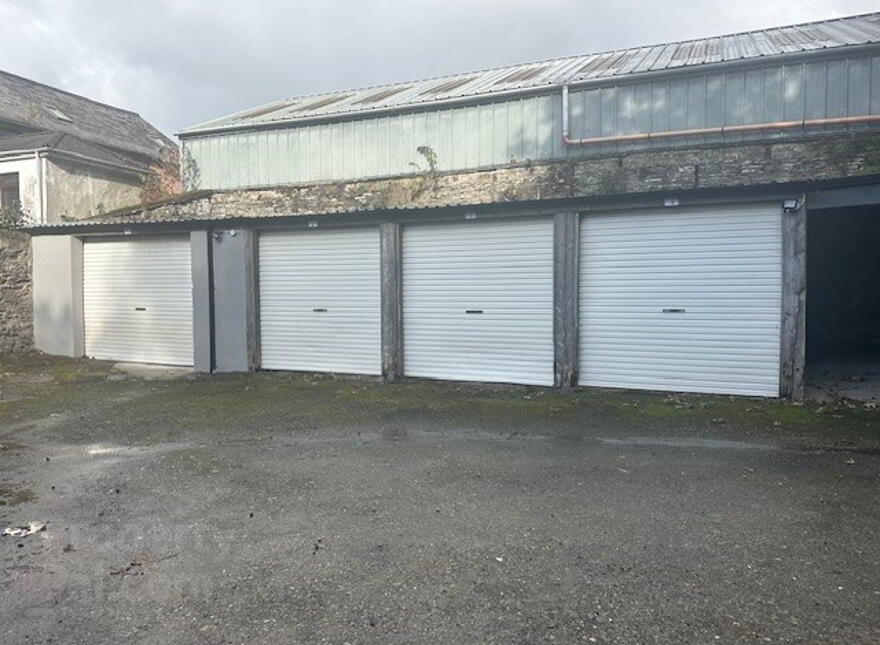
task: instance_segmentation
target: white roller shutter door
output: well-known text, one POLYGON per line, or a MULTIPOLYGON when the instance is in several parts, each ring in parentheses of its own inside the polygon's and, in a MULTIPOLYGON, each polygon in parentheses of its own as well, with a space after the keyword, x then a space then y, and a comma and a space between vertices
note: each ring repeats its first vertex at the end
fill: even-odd
POLYGON ((406 375, 442 379, 553 385, 553 225, 551 219, 531 219, 406 226, 403 233, 404 371, 406 375))
POLYGON ((99 359, 189 366, 193 365, 193 313, 191 259, 191 246, 188 236, 163 237, 118 240, 87 240, 83 246, 83 299, 85 350, 87 356, 99 359))
POLYGON ((583 385, 660 390, 779 396, 779 375, 781 300, 781 209, 776 205, 738 206, 588 215, 582 219, 580 248, 579 323, 579 383, 583 385))
POLYGON ((331 372, 381 375, 380 248, 378 227, 360 229, 265 232, 259 235, 260 340, 262 368, 269 369, 331 372))

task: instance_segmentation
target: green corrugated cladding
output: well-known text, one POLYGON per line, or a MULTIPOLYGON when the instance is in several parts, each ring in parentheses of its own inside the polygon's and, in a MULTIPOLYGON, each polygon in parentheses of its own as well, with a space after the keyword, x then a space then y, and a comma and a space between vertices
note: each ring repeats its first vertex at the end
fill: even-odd
MULTIPOLYGON (((438 170, 465 170, 533 160, 546 160, 705 143, 734 142, 803 135, 801 130, 693 137, 635 143, 619 143, 565 147, 562 141, 561 92, 556 92, 458 107, 448 107, 251 131, 187 137, 183 145, 198 168, 199 188, 224 189, 368 178, 423 172, 429 168, 425 158, 416 151, 419 146, 430 146, 437 154, 438 170)), ((576 138, 820 118, 880 114, 880 56, 841 57, 837 55, 823 60, 710 73, 658 74, 653 78, 572 91, 570 96, 571 136, 576 138)), ((820 130, 845 130, 845 126, 828 126, 820 130)))

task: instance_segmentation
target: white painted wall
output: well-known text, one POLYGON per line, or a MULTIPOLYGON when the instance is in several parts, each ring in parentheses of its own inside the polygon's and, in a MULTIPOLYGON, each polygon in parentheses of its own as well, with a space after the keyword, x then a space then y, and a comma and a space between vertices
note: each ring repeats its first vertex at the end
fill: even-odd
POLYGON ((33 152, 13 158, 0 159, 0 174, 15 173, 19 174, 19 198, 24 212, 28 214, 32 223, 58 223, 66 220, 89 218, 112 210, 137 204, 141 200, 142 183, 140 178, 132 174, 113 172, 70 161, 48 158, 36 159, 33 152), (44 187, 42 202, 40 196, 40 182, 44 187))
POLYGON ((33 265, 33 318, 35 348, 51 355, 78 357, 83 356, 82 271, 82 242, 74 236, 35 236, 31 238, 33 265))
POLYGON ((67 160, 49 159, 46 164, 46 207, 49 223, 59 222, 66 219, 81 219, 93 217, 109 211, 139 203, 141 198, 142 182, 134 175, 103 170, 67 160))
POLYGON ((0 160, 0 174, 17 173, 19 177, 19 198, 24 212, 28 214, 33 223, 42 223, 42 216, 40 202, 39 181, 37 161, 33 154, 28 157, 0 160))

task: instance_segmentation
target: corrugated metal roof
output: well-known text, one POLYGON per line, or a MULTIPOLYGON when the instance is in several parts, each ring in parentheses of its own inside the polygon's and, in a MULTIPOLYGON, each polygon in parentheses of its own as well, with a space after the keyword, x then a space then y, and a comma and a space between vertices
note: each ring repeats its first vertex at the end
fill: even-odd
MULTIPOLYGON (((473 208, 492 207, 504 214, 510 214, 517 208, 533 204, 576 203, 579 210, 588 210, 606 202, 621 197, 631 203, 633 199, 652 200, 644 204, 661 204, 669 192, 651 191, 637 195, 610 195, 540 198, 516 202, 500 202, 489 191, 475 199, 460 202, 452 201, 423 204, 357 204, 345 207, 285 209, 280 211, 268 210, 263 212, 211 214, 210 200, 215 196, 236 194, 241 191, 226 191, 200 190, 178 195, 141 206, 125 207, 101 216, 86 219, 36 224, 21 229, 33 235, 61 233, 66 234, 96 230, 121 232, 131 227, 146 228, 164 225, 188 225, 194 230, 222 225, 226 222, 305 219, 325 216, 388 213, 428 212, 449 210, 466 211, 473 208), (164 205, 181 204, 203 201, 208 203, 209 209, 169 215, 149 215, 151 211, 164 205)), ((747 200, 755 201, 755 194, 772 195, 761 199, 785 198, 808 191, 809 196, 819 192, 868 184, 880 187, 880 175, 819 180, 798 180, 783 184, 768 182, 739 186, 721 186, 704 188, 697 191, 703 195, 722 194, 729 200, 731 194, 739 194, 747 200)), ((701 198, 694 195, 692 203, 698 203, 701 198)))
POLYGON ((465 99, 498 93, 619 77, 626 75, 835 48, 880 43, 880 12, 837 19, 671 43, 564 58, 407 82, 286 99, 210 121, 184 130, 181 135, 228 129, 250 128, 276 123, 355 113, 368 110, 401 108, 450 99, 465 99))
POLYGON ((309 208, 305 206, 298 209, 287 209, 280 211, 268 210, 262 213, 250 213, 246 215, 227 213, 214 215, 209 212, 183 213, 168 215, 151 215, 150 211, 166 205, 184 205, 205 200, 209 202, 214 196, 231 195, 238 191, 199 190, 178 195, 151 203, 121 208, 96 217, 48 223, 33 224, 22 229, 36 235, 54 231, 72 231, 96 229, 122 230, 133 226, 138 227, 168 224, 183 224, 214 223, 227 221, 280 219, 395 212, 439 211, 451 209, 466 210, 473 207, 492 206, 514 207, 515 203, 500 203, 489 193, 465 202, 452 201, 424 204, 357 204, 324 208, 309 208))
MULTIPOLYGON (((497 204, 488 198, 464 203, 453 202, 433 204, 416 204, 380 206, 366 205, 297 211, 267 212, 260 214, 239 215, 235 214, 211 216, 194 215, 142 217, 143 209, 132 206, 127 214, 98 216, 94 218, 32 225, 22 229, 36 235, 51 231, 62 230, 69 231, 109 228, 121 230, 133 226, 148 226, 165 224, 202 223, 214 223, 226 220, 259 220, 289 218, 304 218, 334 215, 350 215, 363 213, 424 211, 447 210, 452 208, 459 209, 497 204)), ((198 196, 191 199, 202 199, 210 196, 211 191, 199 191, 198 196)))

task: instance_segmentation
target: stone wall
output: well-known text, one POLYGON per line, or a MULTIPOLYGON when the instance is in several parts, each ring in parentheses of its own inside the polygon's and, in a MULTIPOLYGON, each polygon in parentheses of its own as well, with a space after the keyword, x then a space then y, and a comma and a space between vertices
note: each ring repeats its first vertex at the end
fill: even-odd
POLYGON ((181 162, 179 149, 175 146, 168 146, 159 150, 159 159, 150 166, 149 172, 143 180, 140 197, 140 203, 147 203, 161 200, 171 196, 178 195, 183 192, 183 185, 180 174, 180 168, 181 162))
POLYGON ((32 317, 31 254, 30 237, 24 233, 0 229, 0 354, 18 353, 30 350, 33 346, 32 317))
POLYGON ((868 131, 860 133, 842 133, 801 140, 694 147, 675 150, 633 152, 596 158, 540 163, 523 163, 482 170, 395 177, 380 179, 232 191, 197 191, 159 203, 108 213, 104 221, 198 220, 281 215, 302 215, 365 210, 515 202, 578 197, 584 198, 709 188, 725 188, 849 178, 880 174, 880 132, 868 131))

